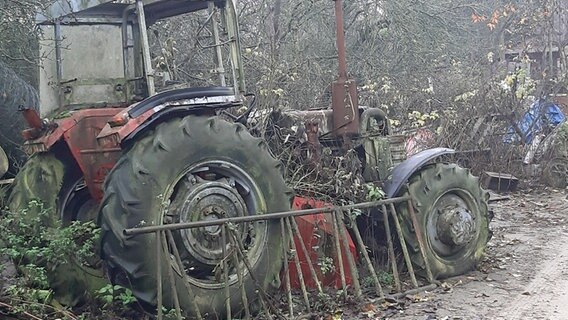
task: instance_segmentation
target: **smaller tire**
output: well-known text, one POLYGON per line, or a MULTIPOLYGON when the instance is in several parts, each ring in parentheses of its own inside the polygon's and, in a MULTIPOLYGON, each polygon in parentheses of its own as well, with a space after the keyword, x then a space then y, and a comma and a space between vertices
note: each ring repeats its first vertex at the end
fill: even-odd
MULTIPOLYGON (((454 164, 435 164, 425 167, 411 177, 407 188, 402 195, 412 197, 415 212, 419 225, 422 229, 422 240, 425 246, 425 256, 435 279, 439 279, 463 274, 475 268, 478 262, 482 259, 486 245, 491 236, 489 225, 490 218, 487 200, 490 196, 479 186, 479 179, 471 174, 469 170, 460 167, 454 164)), ((425 273, 425 262, 420 252, 417 235, 413 227, 411 218, 406 205, 399 205, 399 219, 403 227, 404 236, 414 265, 420 272, 425 273)))
POLYGON ((542 177, 542 181, 546 184, 553 188, 560 189, 565 189, 568 185, 568 158, 554 158, 547 162, 543 171, 542 177))

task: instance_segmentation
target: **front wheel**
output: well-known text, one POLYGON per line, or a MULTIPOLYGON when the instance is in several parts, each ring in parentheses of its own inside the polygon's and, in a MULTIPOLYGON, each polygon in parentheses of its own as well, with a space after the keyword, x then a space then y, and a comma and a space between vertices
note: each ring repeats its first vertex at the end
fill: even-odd
MULTIPOLYGON (((488 194, 480 187, 478 178, 473 176, 469 171, 454 164, 443 164, 439 163, 425 167, 411 177, 404 195, 411 197, 425 246, 425 256, 435 279, 445 278, 462 274, 473 269, 482 257, 487 243, 491 236, 489 226, 488 194)), ((407 206, 402 204, 399 208, 399 218, 402 222, 404 236, 410 251, 413 262, 419 270, 425 270, 425 261, 420 253, 417 235, 413 227, 407 206)))
POLYGON ((145 225, 158 225, 185 222, 204 221, 290 210, 290 193, 282 176, 279 162, 272 157, 263 140, 251 136, 242 125, 227 122, 215 117, 188 116, 181 119, 174 119, 162 124, 135 143, 129 151, 123 156, 109 175, 105 187, 105 197, 101 206, 100 223, 102 230, 102 254, 114 281, 131 288, 137 299, 153 309, 157 302, 156 278, 158 267, 162 270, 164 307, 174 308, 174 297, 171 293, 177 291, 181 307, 188 316, 195 315, 198 309, 202 316, 223 318, 226 308, 225 277, 219 271, 224 262, 228 264, 230 302, 233 312, 243 309, 240 282, 251 303, 258 292, 279 286, 279 273, 283 264, 282 253, 283 242, 278 222, 270 220, 236 225, 233 229, 243 244, 249 265, 224 258, 223 251, 230 252, 231 246, 222 241, 221 227, 216 226, 172 231, 172 237, 182 261, 180 266, 171 247, 165 246, 166 258, 156 256, 156 234, 125 236, 122 230, 145 225), (168 268, 173 268, 174 282, 169 281, 168 268), (238 270, 245 270, 242 279, 238 279, 238 270))
MULTIPOLYGON (((25 164, 16 177, 8 202, 10 211, 15 219, 19 219, 31 224, 39 222, 37 235, 25 234, 29 237, 39 237, 41 232, 50 229, 54 231, 68 225, 74 221, 88 222, 95 219, 96 211, 96 202, 90 195, 80 172, 72 165, 60 159, 64 156, 57 156, 52 152, 33 155, 25 164)), ((23 262, 35 264, 46 269, 50 287, 54 290, 56 299, 64 305, 73 306, 83 303, 98 290, 108 283, 102 271, 99 267, 99 260, 89 256, 88 266, 77 260, 73 252, 65 252, 65 257, 68 261, 48 262, 39 255, 23 262)))

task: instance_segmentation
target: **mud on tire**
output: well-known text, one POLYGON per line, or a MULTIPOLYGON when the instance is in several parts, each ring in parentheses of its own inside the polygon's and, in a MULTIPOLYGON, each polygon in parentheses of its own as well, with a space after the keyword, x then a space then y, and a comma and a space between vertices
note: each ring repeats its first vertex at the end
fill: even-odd
MULTIPOLYGON (((195 315, 192 296, 202 316, 223 318, 225 313, 225 296, 224 285, 212 275, 219 262, 218 229, 208 228, 174 231, 173 235, 184 265, 180 267, 170 253, 167 259, 160 260, 156 255, 156 234, 146 234, 131 236, 124 235, 123 230, 140 226, 213 219, 225 216, 248 215, 289 210, 291 193, 283 180, 280 162, 272 157, 263 140, 251 136, 242 125, 227 122, 215 117, 190 116, 180 119, 173 119, 159 125, 134 144, 122 157, 106 179, 105 194, 99 217, 102 230, 102 256, 115 283, 130 287, 140 302, 154 310, 157 303, 156 276, 157 266, 161 263, 164 307, 174 309, 173 289, 177 290, 181 307, 188 316, 195 315), (171 262, 174 266, 174 289, 171 285, 167 272, 171 262), (188 276, 190 293, 182 271, 188 276)), ((247 230, 254 230, 254 235, 247 237, 252 270, 244 274, 244 285, 249 301, 254 299, 258 290, 255 279, 263 291, 279 286, 279 273, 283 263, 281 254, 284 241, 280 236, 279 224, 275 221, 267 221, 249 225, 247 230)), ((231 305, 233 312, 242 310, 241 292, 237 282, 230 280, 231 305)), ((243 226, 235 226, 244 234, 243 226)))

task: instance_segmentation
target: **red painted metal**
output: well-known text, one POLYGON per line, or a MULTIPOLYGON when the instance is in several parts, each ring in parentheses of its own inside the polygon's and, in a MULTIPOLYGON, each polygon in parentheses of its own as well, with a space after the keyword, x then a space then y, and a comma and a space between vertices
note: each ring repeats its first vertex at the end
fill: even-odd
POLYGON ((336 41, 338 53, 339 80, 346 80, 347 78, 346 50, 345 41, 344 25, 343 8, 343 2, 340 0, 335 0, 335 5, 336 27, 336 41))
MULTIPOLYGON (((134 118, 129 117, 129 111, 137 105, 135 104, 125 109, 110 120, 108 124, 103 129, 97 138, 100 142, 107 141, 122 141, 126 138, 143 124, 149 121, 156 114, 162 112, 165 108, 170 107, 174 108, 178 106, 183 106, 188 100, 173 101, 165 103, 148 110, 142 114, 134 118)), ((210 110, 206 112, 202 110, 198 113, 201 115, 213 115, 216 113, 210 110)))
POLYGON ((25 120, 28 125, 32 128, 36 129, 40 129, 42 126, 42 121, 38 113, 34 109, 28 108, 24 108, 26 109, 22 109, 22 113, 25 120))
POLYGON ((25 141, 35 139, 41 136, 45 128, 45 127, 37 111, 31 108, 24 108, 20 110, 24 118, 24 119, 30 128, 22 131, 22 136, 25 141))
POLYGON ((145 122, 151 117, 155 114, 162 110, 164 108, 153 108, 147 111, 141 115, 135 118, 129 118, 128 111, 136 105, 136 103, 128 108, 123 110, 120 114, 117 114, 115 119, 119 118, 123 119, 127 119, 126 124, 122 125, 112 126, 111 123, 107 124, 96 138, 102 143, 113 143, 121 141, 137 129, 141 125, 145 122))
POLYGON ((102 108, 100 109, 87 109, 71 112, 69 117, 56 120, 48 128, 41 137, 27 141, 24 145, 24 150, 30 154, 41 152, 46 152, 52 148, 58 141, 65 141, 69 148, 73 157, 84 175, 86 183, 92 196, 98 201, 102 200, 103 194, 102 185, 107 174, 114 165, 120 156, 121 150, 119 142, 107 141, 99 144, 96 138, 110 119, 124 108, 102 108))
MULTIPOLYGON (((307 287, 312 288, 316 288, 315 282, 311 275, 306 256, 301 249, 300 241, 303 240, 306 247, 319 279, 323 286, 340 289, 342 287, 337 255, 334 246, 332 218, 331 214, 317 214, 315 215, 295 217, 301 236, 295 234, 294 239, 298 251, 297 253, 300 260, 302 273, 307 287), (331 264, 327 258, 331 258, 334 262, 331 264)), ((292 209, 297 210, 315 208, 324 208, 331 207, 331 205, 322 201, 299 197, 295 197, 293 201, 292 209)), ((301 288, 298 277, 298 271, 294 261, 288 261, 292 288, 297 289, 301 288)), ((345 250, 342 246, 343 264, 348 285, 352 284, 352 278, 345 250)), ((356 257, 356 248, 354 242, 349 238, 349 251, 356 257)))

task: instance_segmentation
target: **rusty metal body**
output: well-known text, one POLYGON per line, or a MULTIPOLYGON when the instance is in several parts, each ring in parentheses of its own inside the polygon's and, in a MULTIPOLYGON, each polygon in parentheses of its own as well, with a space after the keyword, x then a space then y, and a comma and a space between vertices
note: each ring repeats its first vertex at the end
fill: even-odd
POLYGON ((98 201, 102 200, 103 192, 102 185, 107 174, 112 168, 120 156, 122 150, 118 141, 102 144, 97 141, 97 137, 110 119, 123 109, 117 108, 104 108, 102 109, 91 109, 72 112, 70 116, 63 119, 55 120, 52 124, 53 130, 46 130, 46 132, 38 138, 27 141, 24 146, 25 151, 30 154, 45 152, 50 151, 57 143, 64 143, 68 148, 70 155, 76 162, 83 174, 90 192, 94 199, 98 201))
POLYGON ((334 134, 341 136, 352 136, 360 134, 359 127, 359 113, 357 87, 354 80, 348 78, 347 69, 345 39, 343 20, 343 5, 341 0, 335 0, 336 28, 336 35, 338 55, 339 75, 338 79, 332 84, 332 104, 333 116, 334 134))
POLYGON ((208 9, 210 5, 223 12, 227 36, 231 38, 226 45, 231 50, 232 71, 227 77, 232 76, 232 83, 237 94, 245 91, 242 63, 237 53, 240 49, 234 2, 230 0, 215 1, 195 0, 174 0, 170 1, 156 0, 113 1, 109 0, 59 0, 49 7, 45 13, 37 16, 37 26, 42 31, 39 46, 39 56, 44 57, 38 70, 39 75, 40 113, 42 118, 54 112, 72 109, 98 108, 113 106, 126 106, 143 99, 155 93, 154 79, 158 73, 152 68, 146 27, 161 19, 208 9))
MULTIPOLYGON (((311 273, 310 264, 320 264, 325 263, 325 259, 332 259, 327 261, 333 266, 339 266, 339 258, 334 250, 333 243, 333 221, 331 213, 319 213, 314 215, 300 216, 294 218, 293 224, 297 225, 293 233, 295 246, 297 248, 305 247, 305 249, 297 250, 298 257, 301 262, 301 271, 304 275, 305 283, 306 287, 312 289, 318 288, 318 281, 325 287, 329 287, 340 289, 342 286, 340 273, 338 268, 327 269, 325 267, 314 268, 314 274, 311 273)), ((334 206, 322 201, 299 197, 295 197, 292 206, 293 210, 301 210, 317 208, 329 208, 334 206)), ((347 261, 347 251, 343 246, 341 251, 343 268, 349 272, 345 275, 345 281, 347 285, 353 285, 353 279, 350 273, 351 269, 347 261)), ((288 270, 293 289, 301 289, 298 274, 299 271, 294 264, 290 263, 288 270)), ((357 249, 351 237, 348 237, 348 250, 352 256, 357 256, 357 249)))

